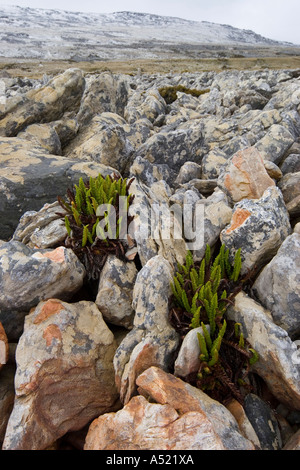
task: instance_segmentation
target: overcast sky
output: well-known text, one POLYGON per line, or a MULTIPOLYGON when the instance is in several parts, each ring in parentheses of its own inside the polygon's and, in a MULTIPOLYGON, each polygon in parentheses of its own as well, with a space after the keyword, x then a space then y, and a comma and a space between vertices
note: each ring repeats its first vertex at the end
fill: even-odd
POLYGON ((227 24, 244 29, 250 29, 268 38, 292 42, 300 45, 300 0, 143 0, 111 0, 107 1, 85 0, 0 0, 4 4, 26 6, 37 8, 55 9, 90 12, 107 13, 119 11, 129 11, 151 13, 162 15, 173 16, 200 21, 208 21, 227 24))

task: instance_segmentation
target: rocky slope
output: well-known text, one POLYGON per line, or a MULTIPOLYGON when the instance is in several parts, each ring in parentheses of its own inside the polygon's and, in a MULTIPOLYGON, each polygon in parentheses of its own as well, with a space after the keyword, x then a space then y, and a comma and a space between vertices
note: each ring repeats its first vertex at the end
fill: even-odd
MULTIPOLYGON (((48 448, 198 450, 208 449, 259 450, 299 449, 300 377, 299 343, 300 209, 300 82, 298 70, 286 70, 129 76, 107 73, 84 75, 80 69, 70 69, 61 75, 35 80, 22 80, 11 77, 3 78, 5 93, 0 116, 0 238, 0 427, 0 439, 4 449, 44 449, 48 448), (252 272, 252 286, 238 293, 228 311, 228 318, 241 324, 245 337, 259 354, 259 361, 252 366, 253 387, 242 405, 236 400, 222 404, 188 382, 188 373, 197 370, 200 350, 193 331, 181 344, 181 337, 169 321, 171 283, 177 264, 185 260, 189 233, 164 235, 165 223, 175 203, 177 208, 190 208, 185 214, 185 226, 190 225, 200 210, 203 237, 193 250, 194 260, 201 260, 207 243, 214 250, 223 242, 233 255, 241 247, 243 272, 252 272), (129 211, 134 218, 132 238, 136 247, 133 260, 108 256, 98 282, 88 282, 86 270, 71 249, 65 247, 66 227, 56 198, 82 177, 114 173, 134 178, 130 191, 136 196, 129 211), (161 224, 149 233, 147 216, 158 207, 162 213, 161 224), (184 86, 171 101, 161 90, 170 91, 179 85, 184 86)), ((170 222, 176 227, 178 220, 174 212, 170 222)))
POLYGON ((272 40, 261 36, 250 30, 243 30, 227 25, 222 25, 204 21, 199 22, 150 14, 127 12, 121 12, 106 14, 85 13, 6 6, 0 6, 0 56, 20 58, 59 59, 88 60, 152 58, 191 56, 198 56, 204 48, 209 47, 210 54, 215 54, 214 45, 220 45, 229 49, 235 46, 243 46, 250 47, 249 54, 252 46, 287 46, 288 44, 272 40))

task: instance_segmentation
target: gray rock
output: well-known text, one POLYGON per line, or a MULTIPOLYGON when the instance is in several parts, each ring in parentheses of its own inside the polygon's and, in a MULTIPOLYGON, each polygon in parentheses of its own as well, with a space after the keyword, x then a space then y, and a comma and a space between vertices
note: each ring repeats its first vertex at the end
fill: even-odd
POLYGON ((250 269, 258 270, 268 263, 275 254, 284 240, 291 232, 291 227, 288 214, 281 191, 274 186, 267 189, 260 199, 244 199, 236 204, 233 209, 233 213, 230 225, 221 232, 221 240, 230 251, 233 257, 237 249, 241 248, 242 266, 241 274, 246 274, 250 269))
POLYGON ((294 153, 296 154, 291 154, 286 158, 284 160, 281 166, 281 170, 283 174, 298 172, 300 171, 300 154, 298 154, 294 153))
POLYGON ((2 137, 0 141, 0 210, 1 218, 0 237, 7 240, 14 232, 19 222, 20 217, 27 211, 40 210, 43 205, 57 200, 57 196, 65 196, 67 189, 78 183, 80 177, 87 179, 91 176, 96 176, 100 173, 105 176, 116 171, 111 167, 97 163, 72 160, 68 158, 49 154, 43 147, 33 146, 32 142, 23 139, 2 137))
POLYGON ((130 262, 125 262, 110 254, 100 274, 99 284, 97 296, 95 302, 103 315, 104 319, 108 322, 116 325, 123 326, 127 328, 131 328, 133 323, 134 311, 132 307, 132 293, 137 274, 137 269, 134 263, 130 262))
POLYGON ((188 182, 193 179, 200 179, 201 177, 201 166, 198 164, 194 162, 185 162, 182 167, 181 167, 178 175, 175 181, 175 185, 179 185, 184 184, 188 182))
POLYGON ((280 450, 282 447, 282 441, 278 423, 274 413, 267 403, 260 399, 257 395, 250 393, 245 398, 244 407, 246 414, 254 429, 259 439, 261 447, 261 450, 280 450))
POLYGON ((286 331, 274 323, 271 313, 260 304, 248 296, 244 292, 240 292, 235 298, 234 305, 228 308, 226 314, 229 319, 239 323, 241 323, 244 336, 259 355, 259 360, 251 366, 251 370, 259 375, 263 379, 271 393, 283 404, 290 409, 300 409, 300 364, 293 359, 297 353, 297 345, 291 339, 286 331))
POLYGON ((253 286, 254 291, 259 300, 267 309, 271 311, 274 321, 288 332, 291 337, 297 337, 300 333, 300 270, 300 235, 297 233, 293 233, 285 239, 277 253, 272 259, 264 268, 256 280, 253 286))
POLYGON ((273 124, 263 138, 258 141, 255 145, 255 148, 259 151, 261 155, 264 160, 270 160, 278 165, 281 161, 284 156, 286 151, 290 148, 293 143, 295 139, 289 131, 284 126, 277 124, 273 124))
POLYGON ((115 75, 109 72, 102 72, 104 73, 90 75, 85 77, 86 84, 77 116, 78 121, 80 126, 86 126, 95 115, 99 115, 105 112, 115 113, 123 116, 125 107, 130 93, 128 78, 124 75, 115 75))
POLYGON ((299 172, 289 173, 283 176, 283 178, 279 181, 278 186, 281 189, 286 206, 289 213, 292 217, 296 217, 300 216, 300 170, 299 172))
POLYGON ((77 291, 81 288, 85 275, 85 269, 72 250, 60 246, 54 250, 38 250, 32 249, 17 241, 11 241, 2 245, 0 249, 0 320, 4 327, 8 338, 18 338, 23 327, 23 322, 25 314, 40 301, 52 297, 56 297, 67 301, 77 291))
POLYGON ((81 70, 77 69, 69 69, 62 74, 55 77, 45 86, 38 89, 34 89, 27 92, 21 103, 11 110, 0 122, 0 135, 5 136, 15 136, 26 127, 31 124, 41 122, 50 122, 61 118, 64 113, 71 110, 78 109, 84 88, 85 81, 81 70))
POLYGON ((135 392, 136 388, 136 377, 150 366, 155 365, 167 371, 171 366, 172 360, 179 343, 179 336, 170 325, 168 320, 169 310, 169 297, 171 293, 171 285, 173 269, 166 259, 159 255, 149 260, 138 274, 133 293, 133 306, 135 313, 133 329, 120 344, 116 352, 114 360, 116 379, 121 401, 126 404, 135 392))

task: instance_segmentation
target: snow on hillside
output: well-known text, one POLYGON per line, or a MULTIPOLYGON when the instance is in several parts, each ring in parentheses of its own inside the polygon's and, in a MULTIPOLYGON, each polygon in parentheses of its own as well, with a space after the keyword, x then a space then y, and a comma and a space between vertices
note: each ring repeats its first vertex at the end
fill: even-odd
POLYGON ((220 44, 224 45, 267 46, 285 44, 265 38, 252 31, 235 28, 229 25, 222 25, 204 21, 200 22, 186 20, 179 18, 142 13, 126 12, 118 12, 107 14, 88 13, 26 8, 15 6, 0 6, 0 57, 89 60, 90 59, 119 59, 150 58, 175 55, 190 48, 194 50, 201 45, 209 45, 220 44))

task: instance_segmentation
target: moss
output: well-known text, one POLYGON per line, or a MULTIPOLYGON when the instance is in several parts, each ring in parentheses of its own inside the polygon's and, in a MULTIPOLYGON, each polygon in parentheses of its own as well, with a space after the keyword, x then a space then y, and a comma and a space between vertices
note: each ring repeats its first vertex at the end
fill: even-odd
POLYGON ((182 85, 179 85, 175 86, 169 86, 163 87, 158 90, 160 94, 165 100, 167 104, 170 104, 174 102, 177 98, 177 92, 181 92, 184 93, 189 94, 195 97, 199 97, 201 95, 210 91, 209 89, 205 89, 201 90, 193 89, 188 88, 182 85))

